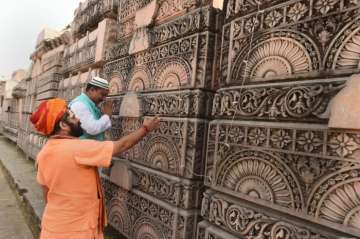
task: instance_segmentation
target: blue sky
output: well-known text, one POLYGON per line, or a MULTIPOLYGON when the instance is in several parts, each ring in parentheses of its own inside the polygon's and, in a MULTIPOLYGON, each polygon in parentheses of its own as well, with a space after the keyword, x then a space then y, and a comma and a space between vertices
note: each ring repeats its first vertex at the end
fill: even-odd
POLYGON ((34 50, 37 37, 41 30, 46 27, 58 30, 63 29, 66 25, 71 23, 74 11, 77 7, 80 1, 80 0, 9 0, 5 1, 2 1, 2 12, 0 15, 0 75, 10 76, 13 71, 20 68, 24 68, 27 69, 30 65, 29 57, 34 50))

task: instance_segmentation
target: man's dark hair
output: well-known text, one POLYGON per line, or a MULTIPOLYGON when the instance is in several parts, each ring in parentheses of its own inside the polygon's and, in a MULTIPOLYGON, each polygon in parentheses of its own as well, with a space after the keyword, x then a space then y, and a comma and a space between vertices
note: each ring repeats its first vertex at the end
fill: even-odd
POLYGON ((52 136, 59 132, 61 128, 60 127, 60 122, 67 122, 67 120, 69 116, 69 115, 68 111, 66 111, 61 119, 62 120, 60 120, 55 124, 53 132, 50 135, 52 136))
POLYGON ((90 84, 87 84, 86 89, 85 88, 86 92, 87 92, 91 90, 92 89, 96 89, 94 90, 101 89, 100 87, 90 84))

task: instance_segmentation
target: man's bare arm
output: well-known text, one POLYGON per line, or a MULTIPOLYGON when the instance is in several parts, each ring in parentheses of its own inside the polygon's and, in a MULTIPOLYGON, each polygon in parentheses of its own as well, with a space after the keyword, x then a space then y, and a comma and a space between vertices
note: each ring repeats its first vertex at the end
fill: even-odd
POLYGON ((47 197, 49 189, 45 186, 42 185, 43 195, 45 203, 47 203, 47 197))
POLYGON ((128 135, 123 137, 116 141, 114 141, 114 145, 113 156, 121 153, 129 149, 138 143, 146 134, 155 129, 159 126, 160 120, 157 116, 153 118, 145 118, 144 122, 142 127, 128 135))

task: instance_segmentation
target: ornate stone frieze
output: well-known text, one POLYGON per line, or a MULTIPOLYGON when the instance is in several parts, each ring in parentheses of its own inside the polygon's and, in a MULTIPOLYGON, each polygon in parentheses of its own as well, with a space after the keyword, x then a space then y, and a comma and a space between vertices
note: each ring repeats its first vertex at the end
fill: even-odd
POLYGON ((236 151, 228 156, 224 157, 219 156, 216 160, 216 170, 213 175, 215 179, 214 184, 218 187, 242 194, 253 198, 271 202, 280 206, 293 209, 299 211, 303 208, 304 202, 300 184, 296 176, 288 166, 279 158, 274 155, 255 150, 247 150, 245 149, 236 151))
POLYGON ((338 238, 338 237, 319 234, 312 229, 306 228, 305 225, 301 226, 298 226, 287 221, 281 218, 268 215, 266 213, 251 209, 244 206, 240 203, 235 203, 232 201, 224 199, 221 195, 209 196, 211 195, 205 195, 203 202, 202 216, 212 223, 213 223, 221 228, 230 232, 237 236, 248 238, 255 238, 259 237, 269 239, 283 238, 302 239, 315 239, 338 238))
POLYGON ((360 211, 359 205, 360 191, 360 181, 359 177, 360 173, 360 165, 356 164, 355 166, 342 168, 337 171, 327 175, 320 180, 318 182, 314 188, 308 200, 307 206, 308 213, 316 218, 320 218, 332 222, 344 225, 344 226, 349 227, 356 228, 359 233, 360 225, 359 219, 360 211))
POLYGON ((314 71, 318 71, 320 67, 320 54, 318 48, 310 38, 300 32, 285 29, 249 38, 238 38, 237 31, 233 32, 233 39, 231 54, 235 57, 230 61, 231 71, 231 77, 226 81, 229 83, 245 84, 245 83, 268 80, 275 79, 281 79, 292 78, 297 75, 300 76, 314 71))
POLYGON ((182 91, 178 92, 176 91, 160 93, 155 93, 147 94, 142 97, 144 106, 143 113, 147 115, 155 115, 181 117, 189 117, 204 118, 210 116, 210 107, 213 94, 198 90, 193 91, 182 91))
POLYGON ((175 238, 184 239, 193 238, 195 233, 195 226, 198 218, 197 213, 189 213, 184 211, 180 211, 174 207, 167 205, 163 205, 153 198, 146 195, 136 190, 132 192, 124 191, 105 179, 103 181, 103 185, 105 192, 107 207, 110 208, 109 219, 110 224, 120 230, 122 233, 130 238, 142 239, 147 238, 166 239, 174 237, 175 238))
POLYGON ((170 90, 196 88, 206 88, 210 89, 213 84, 212 74, 214 54, 210 49, 210 45, 215 41, 215 36, 208 32, 201 34, 197 34, 153 48, 147 51, 136 54, 132 57, 128 57, 108 63, 104 69, 105 74, 111 79, 114 74, 121 74, 122 83, 124 91, 139 91, 170 90), (132 64, 134 61, 134 67, 132 64))
POLYGON ((130 40, 128 39, 122 39, 120 42, 111 47, 111 48, 106 50, 106 60, 109 61, 114 60, 120 57, 124 57, 124 56, 128 55, 129 50, 130 40))
MULTIPOLYGON (((179 91, 171 92, 138 94, 138 98, 140 101, 140 111, 141 115, 149 115, 147 116, 158 115, 164 117, 178 117, 179 120, 183 117, 202 118, 207 118, 210 114, 210 107, 213 93, 197 90, 192 91, 179 91)), ((119 116, 124 95, 113 97, 108 100, 113 101, 113 106, 112 129, 107 134, 110 139, 118 139, 121 135, 122 130, 121 128, 122 120, 119 116)), ((139 126, 139 122, 135 126, 125 130, 129 132, 133 129, 134 130, 139 126)), ((112 84, 110 81, 110 87, 112 84)))
POLYGON ((119 0, 87 0, 87 1, 80 3, 79 7, 75 10, 75 16, 72 25, 72 29, 74 33, 79 35, 84 34, 88 31, 97 27, 97 24, 105 18, 116 18, 119 5, 119 0))
MULTIPOLYGON (((344 27, 343 27, 336 37, 333 40, 330 44, 330 46, 328 49, 325 62, 326 66, 333 70, 344 71, 355 70, 359 68, 360 61, 358 55, 360 47, 360 40, 359 42, 360 34, 360 29, 359 31, 360 22, 358 18, 349 18, 352 20, 344 27)), ((355 11, 353 14, 357 14, 355 11)))
POLYGON ((345 86, 346 79, 341 80, 338 79, 334 80, 308 81, 292 83, 272 84, 248 87, 238 87, 227 89, 222 89, 215 95, 214 99, 212 115, 220 118, 241 119, 266 119, 279 120, 281 119, 303 121, 324 121, 324 114, 328 108, 329 101, 345 86))
POLYGON ((64 53, 64 62, 63 69, 64 67, 64 72, 68 72, 80 67, 80 66, 90 64, 94 62, 95 61, 96 47, 96 40, 92 41, 89 41, 81 47, 76 49, 75 51, 71 51, 70 49, 66 49, 64 53))
MULTIPOLYGON (((203 162, 202 162, 204 147, 204 135, 206 135, 206 121, 199 120, 163 118, 160 128, 151 133, 141 142, 125 153, 121 155, 121 157, 153 168, 173 175, 186 177, 187 178, 198 178, 202 176, 203 172, 203 162)), ((140 126, 140 120, 136 118, 119 118, 117 120, 122 129, 117 132, 121 132, 120 136, 125 135, 139 128, 140 126)))
POLYGON ((311 2, 307 1, 280 1, 258 2, 260 11, 249 14, 249 3, 257 8, 257 4, 250 1, 238 1, 234 0, 228 2, 227 9, 229 18, 227 23, 223 26, 222 57, 221 64, 223 84, 234 85, 242 85, 250 82, 292 79, 299 77, 308 77, 321 76, 325 70, 328 75, 338 75, 346 72, 350 73, 357 72, 359 61, 357 55, 358 40, 357 40, 359 21, 352 16, 359 14, 359 6, 357 2, 340 0, 328 1, 319 0, 311 2), (245 13, 240 13, 242 8, 245 13), (269 7, 270 3, 274 7, 269 7), (234 15, 239 16, 234 19, 234 15))
MULTIPOLYGON (((126 57, 118 60, 112 61, 108 63, 104 66, 104 73, 106 78, 111 80, 114 74, 120 74, 124 75, 124 79, 126 79, 134 64, 133 59, 130 57, 126 57)), ((122 82, 120 83, 124 85, 124 82, 122 82)))
POLYGON ((153 0, 123 0, 125 1, 120 1, 119 8, 118 13, 119 11, 119 22, 122 22, 127 20, 130 18, 134 18, 137 10, 142 8, 152 1, 153 0))
MULTIPOLYGON (((228 120, 230 121, 215 121, 210 123, 211 131, 214 135, 216 131, 215 143, 224 150, 232 145, 239 145, 247 147, 253 147, 280 152, 309 156, 322 157, 348 161, 359 162, 360 136, 356 131, 346 130, 330 130, 322 125, 307 125, 305 124, 296 126, 290 123, 241 122, 228 120)), ((221 149, 217 148, 218 152, 221 149)))
MULTIPOLYGON (((201 31, 205 31, 209 29, 213 30, 215 25, 215 13, 212 8, 204 7, 193 11, 183 16, 176 18, 174 21, 154 27, 153 32, 154 37, 153 38, 153 44, 155 45, 172 40, 179 38, 183 38, 184 36, 189 35, 201 31)), ((163 5, 166 3, 164 1, 163 5)))
POLYGON ((134 57, 136 65, 140 66, 145 64, 151 62, 157 61, 174 57, 183 55, 186 56, 191 56, 191 58, 187 60, 190 62, 194 59, 199 35, 197 34, 191 36, 182 38, 182 39, 171 42, 152 49, 148 51, 141 53, 135 55, 134 57))
POLYGON ((348 11, 358 7, 357 2, 355 1, 333 0, 319 0, 311 2, 302 0, 292 1, 276 0, 278 1, 264 1, 258 2, 238 0, 229 0, 225 10, 227 10, 226 17, 228 21, 232 20, 234 16, 243 19, 245 23, 243 27, 250 29, 250 25, 255 25, 254 30, 259 29, 268 29, 283 25, 284 24, 290 24, 297 23, 304 20, 309 21, 316 17, 323 17, 331 14, 348 11))
POLYGON ((201 182, 196 183, 188 180, 175 179, 167 176, 163 174, 155 174, 155 172, 150 172, 147 170, 142 169, 136 165, 132 165, 131 169, 136 177, 135 182, 134 188, 144 192, 159 199, 178 207, 185 209, 189 209, 198 208, 200 205, 200 197, 202 190, 201 182))
POLYGON ((281 124, 273 123, 233 123, 226 121, 220 121, 210 124, 208 139, 205 184, 216 190, 255 202, 267 201, 292 211, 294 215, 301 216, 306 209, 307 214, 312 216, 315 223, 319 218, 324 222, 337 223, 347 227, 360 228, 357 217, 358 211, 358 201, 357 188, 360 181, 358 176, 360 164, 358 160, 360 144, 358 131, 329 130, 324 127, 307 125, 300 126, 282 124, 279 128, 275 126, 281 124), (257 128, 256 124, 263 125, 257 128))

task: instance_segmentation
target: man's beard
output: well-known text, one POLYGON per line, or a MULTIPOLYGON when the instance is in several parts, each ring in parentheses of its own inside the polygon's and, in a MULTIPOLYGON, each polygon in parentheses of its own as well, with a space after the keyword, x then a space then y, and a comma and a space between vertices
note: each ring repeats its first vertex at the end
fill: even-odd
POLYGON ((80 122, 77 124, 72 123, 68 122, 68 124, 71 130, 70 133, 70 135, 74 137, 78 137, 82 136, 84 132, 82 128, 81 129, 81 124, 80 122))

